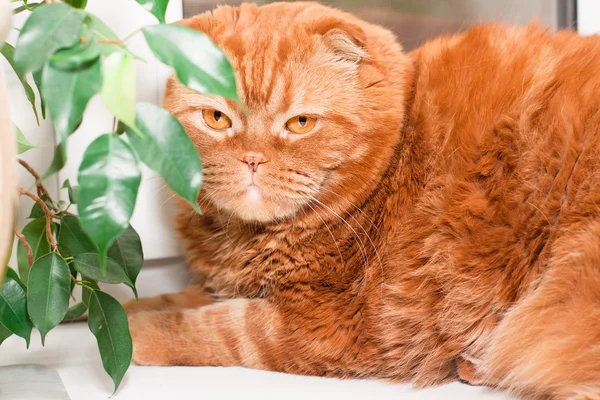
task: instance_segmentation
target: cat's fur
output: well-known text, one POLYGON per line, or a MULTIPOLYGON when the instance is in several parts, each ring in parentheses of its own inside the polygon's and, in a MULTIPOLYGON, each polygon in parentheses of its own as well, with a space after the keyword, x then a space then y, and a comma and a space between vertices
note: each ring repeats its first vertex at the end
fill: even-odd
POLYGON ((230 101, 193 92, 171 78, 164 105, 181 120, 204 162, 204 184, 199 202, 205 213, 202 217, 183 204, 177 224, 186 241, 191 268, 200 278, 200 284, 177 294, 129 305, 135 362, 146 365, 237 365, 292 373, 347 377, 373 377, 427 386, 457 379, 504 388, 527 397, 562 399, 600 399, 600 39, 567 32, 552 34, 539 27, 478 26, 465 33, 434 40, 405 55, 391 33, 342 12, 313 3, 278 3, 265 6, 223 7, 182 22, 209 35, 226 52, 237 74, 238 93, 245 110, 230 101), (218 136, 202 125, 202 108, 216 108, 233 119, 234 134, 218 136), (286 120, 303 112, 320 117, 315 132, 302 137, 281 133, 286 120), (241 161, 246 152, 262 152, 267 160, 255 175, 262 199, 247 198, 248 165, 241 161))

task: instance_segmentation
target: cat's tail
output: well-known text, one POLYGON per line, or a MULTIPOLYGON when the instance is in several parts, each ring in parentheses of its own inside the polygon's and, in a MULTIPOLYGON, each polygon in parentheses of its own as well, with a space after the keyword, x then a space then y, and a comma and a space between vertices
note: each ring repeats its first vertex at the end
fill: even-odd
POLYGON ((562 237, 555 242, 548 271, 532 294, 508 313, 494 335, 491 346, 486 352, 484 371, 488 381, 499 381, 498 386, 508 389, 525 398, 547 399, 600 400, 600 221, 595 221, 589 228, 562 237))

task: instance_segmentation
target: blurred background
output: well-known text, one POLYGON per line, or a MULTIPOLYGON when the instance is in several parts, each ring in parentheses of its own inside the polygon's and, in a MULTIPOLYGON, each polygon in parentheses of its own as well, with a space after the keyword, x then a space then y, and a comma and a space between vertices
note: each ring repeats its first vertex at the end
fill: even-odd
MULTIPOLYGON (((576 0, 570 0, 393 0, 330 0, 323 3, 351 12, 365 20, 381 25, 393 31, 407 51, 414 49, 430 38, 445 34, 450 34, 462 31, 477 23, 488 21, 500 21, 519 24, 526 24, 535 20, 555 31, 567 28, 576 30, 576 0)), ((203 0, 183 0, 183 16, 189 17, 212 9, 221 4, 237 5, 243 1, 203 0)), ((255 0, 254 3, 265 4, 273 1, 255 0)))

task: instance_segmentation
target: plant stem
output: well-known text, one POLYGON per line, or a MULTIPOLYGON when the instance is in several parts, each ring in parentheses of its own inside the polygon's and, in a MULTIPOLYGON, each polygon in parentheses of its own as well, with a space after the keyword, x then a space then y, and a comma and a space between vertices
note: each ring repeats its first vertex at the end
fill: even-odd
POLYGON ((40 197, 43 193, 44 194, 48 195, 45 189, 41 183, 38 185, 38 181, 40 181, 40 175, 25 161, 21 159, 18 159, 19 164, 25 168, 34 178, 36 181, 36 185, 38 194, 40 197))
POLYGON ((46 236, 49 241, 53 251, 58 254, 59 253, 56 241, 52 232, 52 213, 46 204, 40 197, 35 194, 20 187, 19 190, 20 195, 24 195, 32 199, 40 205, 45 214, 46 222, 46 236))
POLYGON ((39 3, 30 4, 28 5, 24 4, 14 9, 13 10, 13 14, 18 14, 25 10, 30 11, 32 11, 39 6, 45 3, 41 2, 39 3))
POLYGON ((14 231, 15 235, 16 235, 20 242, 25 248, 27 252, 28 265, 31 267, 33 263, 33 252, 31 247, 28 243, 24 235, 15 228, 14 231))
POLYGON ((139 32, 141 31, 141 28, 138 28, 128 35, 123 39, 122 40, 123 44, 124 43, 127 41, 139 32))
MULTIPOLYGON (((118 40, 100 39, 96 41, 96 42, 100 44, 107 44, 122 45, 122 41, 118 40)), ((87 43, 88 41, 88 39, 84 37, 80 37, 80 39, 79 39, 81 43, 87 43)))
POLYGON ((21 159, 18 159, 19 164, 25 168, 34 178, 36 180, 36 184, 38 196, 45 194, 48 200, 52 205, 54 212, 58 211, 58 208, 47 190, 41 181, 40 175, 25 161, 21 159))

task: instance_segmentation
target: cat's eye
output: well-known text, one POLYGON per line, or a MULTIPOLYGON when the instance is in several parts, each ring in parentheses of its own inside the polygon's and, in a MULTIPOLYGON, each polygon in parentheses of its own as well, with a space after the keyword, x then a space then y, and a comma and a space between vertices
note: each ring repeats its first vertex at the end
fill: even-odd
POLYGON ((224 114, 220 111, 213 109, 202 109, 202 115, 203 119, 207 126, 213 129, 218 130, 222 130, 230 128, 232 125, 231 119, 224 114))
POLYGON ((287 121, 286 125, 286 129, 292 133, 301 134, 305 134, 310 132, 314 127, 316 123, 317 119, 313 117, 305 115, 300 115, 292 118, 287 121))

